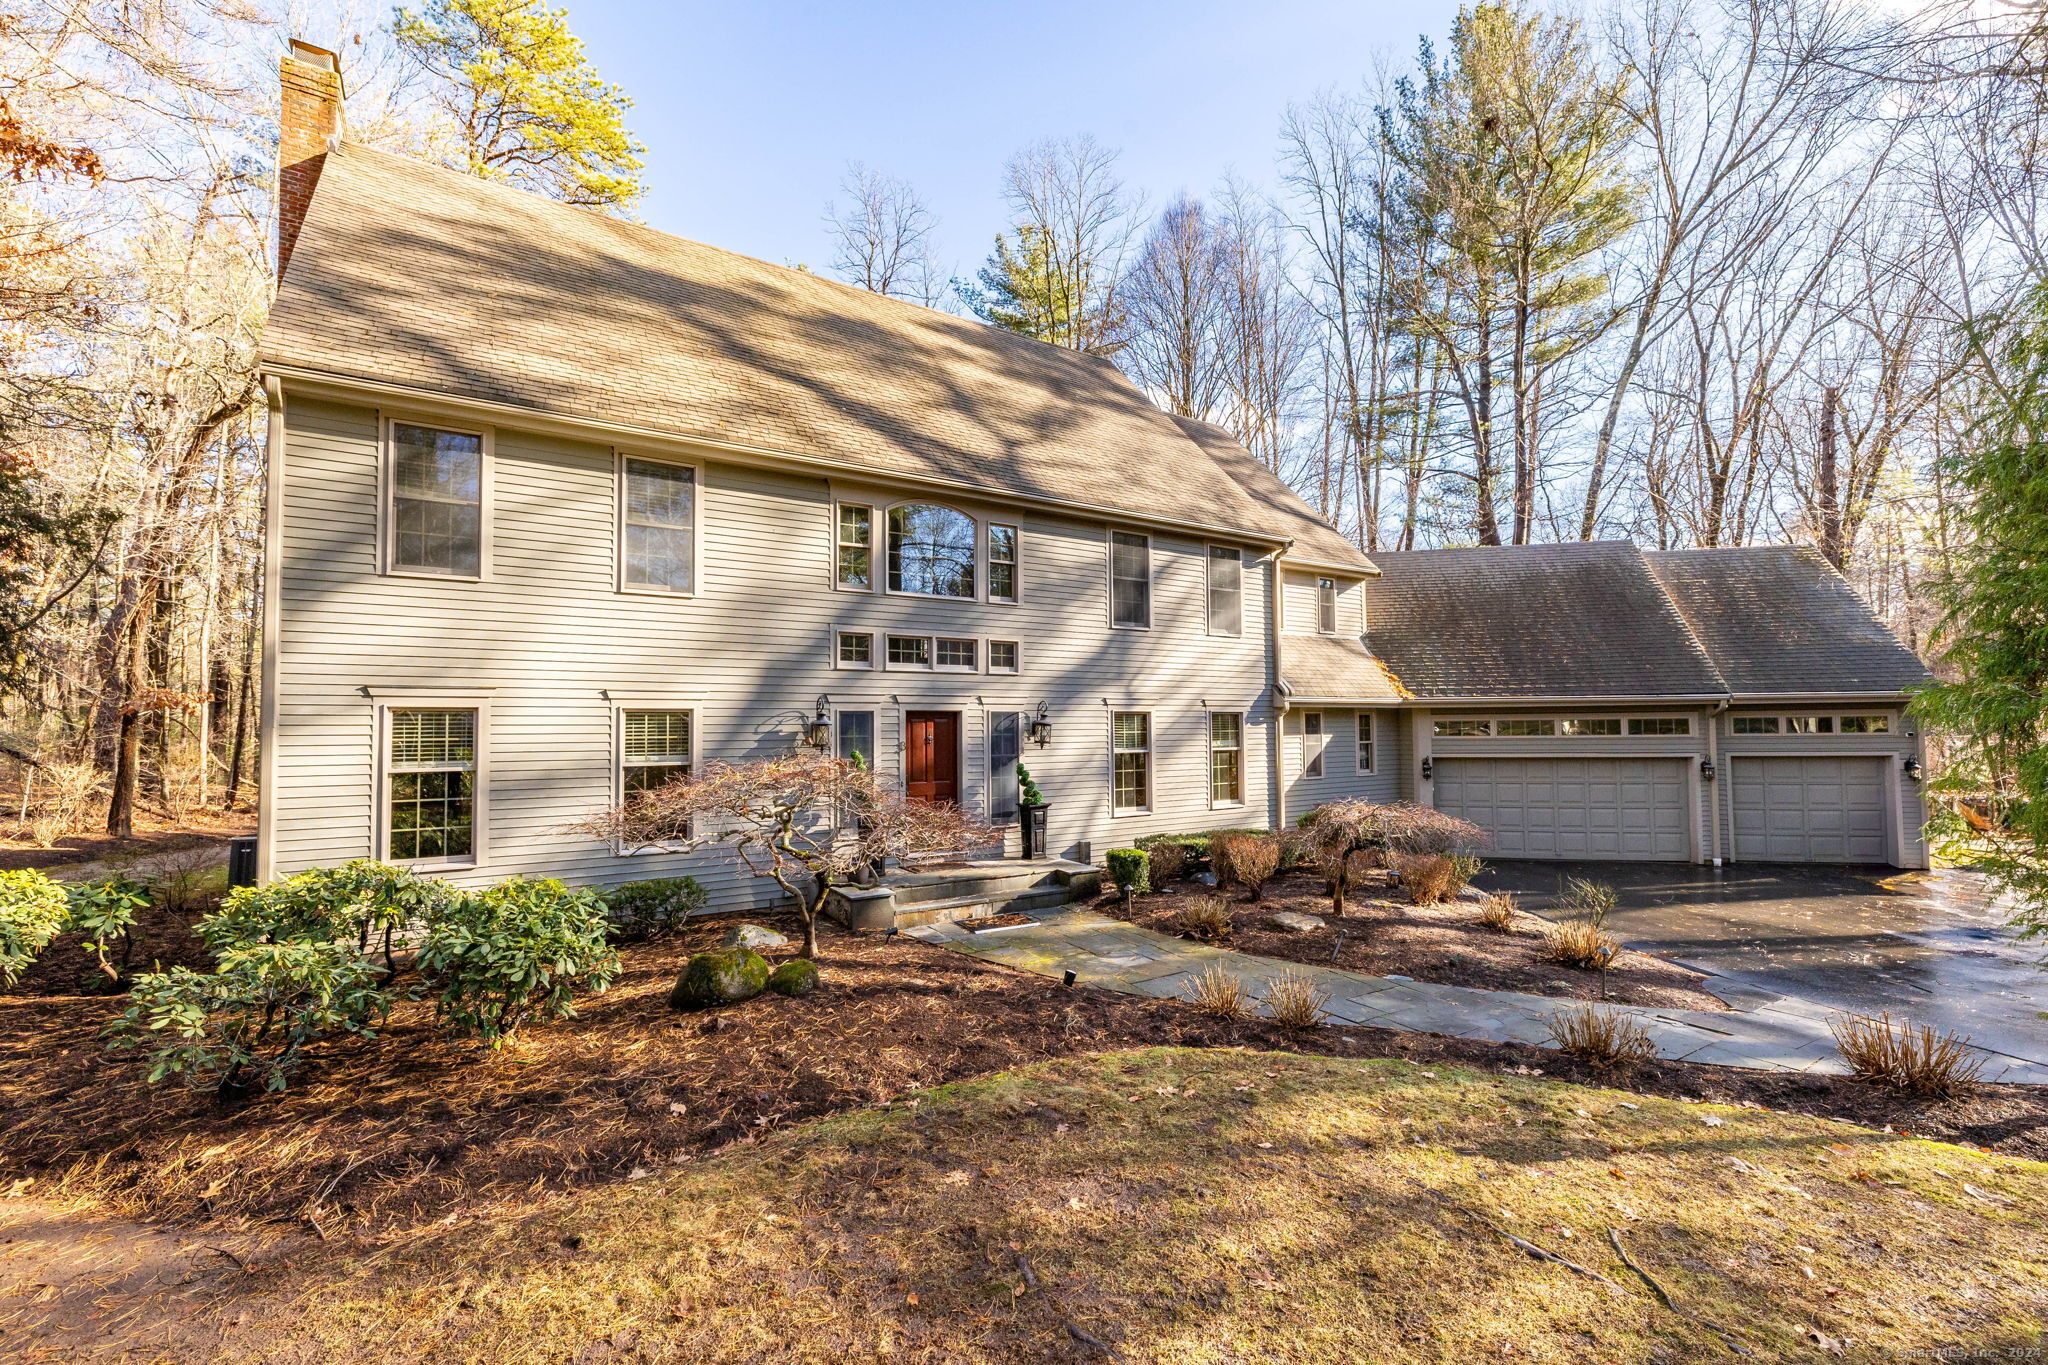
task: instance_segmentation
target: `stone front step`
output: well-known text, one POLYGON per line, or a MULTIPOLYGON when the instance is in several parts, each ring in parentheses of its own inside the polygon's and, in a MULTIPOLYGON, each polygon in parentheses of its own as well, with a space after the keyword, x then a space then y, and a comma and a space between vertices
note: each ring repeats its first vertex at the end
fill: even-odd
POLYGON ((1101 872, 1090 865, 1062 859, 1039 860, 988 860, 890 873, 878 886, 835 888, 827 897, 825 912, 855 929, 904 929, 1003 914, 1048 910, 1074 901, 1092 898, 1099 889, 1101 872))

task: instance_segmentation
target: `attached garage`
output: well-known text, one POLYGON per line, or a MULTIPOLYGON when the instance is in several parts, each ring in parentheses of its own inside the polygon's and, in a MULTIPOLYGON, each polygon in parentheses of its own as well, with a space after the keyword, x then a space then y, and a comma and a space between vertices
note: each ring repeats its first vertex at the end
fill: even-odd
POLYGON ((1885 788, 1885 758, 1863 756, 1772 756, 1731 757, 1732 854, 1740 862, 1883 863, 1890 860, 1885 788))
POLYGON ((1687 861, 1693 857, 1686 760, 1671 758, 1478 758, 1438 757, 1434 762, 1434 805, 1492 833, 1491 855, 1507 858, 1687 861))

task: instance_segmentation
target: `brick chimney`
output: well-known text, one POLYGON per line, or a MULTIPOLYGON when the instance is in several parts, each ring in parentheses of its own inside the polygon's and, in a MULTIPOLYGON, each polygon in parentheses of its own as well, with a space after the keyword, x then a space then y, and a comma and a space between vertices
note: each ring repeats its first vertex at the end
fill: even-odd
POLYGON ((331 141, 342 133, 342 82, 336 53, 293 39, 280 63, 282 95, 279 150, 277 274, 282 278, 318 181, 331 141))

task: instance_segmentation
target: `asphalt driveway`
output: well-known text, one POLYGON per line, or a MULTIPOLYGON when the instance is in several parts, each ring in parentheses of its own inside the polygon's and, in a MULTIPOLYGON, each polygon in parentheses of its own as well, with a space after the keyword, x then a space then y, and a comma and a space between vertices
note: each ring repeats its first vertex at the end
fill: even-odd
POLYGON ((2022 940, 2004 926, 2009 914, 1990 900, 1979 878, 1970 873, 1803 867, 1709 869, 1685 864, 1505 862, 1490 865, 1477 881, 1482 888, 1517 891, 1524 908, 1547 915, 1564 876, 1583 876, 1615 886, 1620 901, 1608 928, 1628 944, 1671 957, 1722 977, 1708 986, 1735 1004, 1763 993, 1798 997, 1828 1007, 1867 1013, 1881 1011, 1969 1036, 1986 1049, 2048 1065, 2048 940, 2022 940))

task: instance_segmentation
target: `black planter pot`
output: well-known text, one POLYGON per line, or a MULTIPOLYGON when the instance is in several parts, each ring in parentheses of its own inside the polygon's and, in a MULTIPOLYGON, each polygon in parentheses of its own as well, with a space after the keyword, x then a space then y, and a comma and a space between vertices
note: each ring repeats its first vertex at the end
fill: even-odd
POLYGON ((1022 830, 1023 858, 1029 860, 1046 857, 1047 803, 1033 804, 1022 805, 1019 809, 1022 830))

